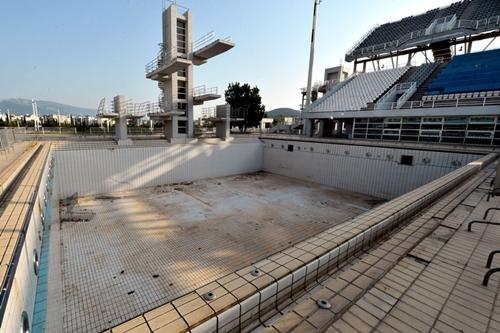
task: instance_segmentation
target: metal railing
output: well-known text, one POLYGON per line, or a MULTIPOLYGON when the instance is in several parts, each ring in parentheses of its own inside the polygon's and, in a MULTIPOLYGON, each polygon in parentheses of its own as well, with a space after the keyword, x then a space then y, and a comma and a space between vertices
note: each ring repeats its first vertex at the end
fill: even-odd
POLYGON ((210 31, 210 32, 204 35, 192 43, 192 48, 193 52, 195 52, 200 49, 206 46, 215 40, 215 35, 214 31, 210 31))
POLYGON ((477 106, 500 105, 500 97, 478 97, 476 98, 461 98, 442 100, 420 101, 408 101, 400 105, 396 102, 388 103, 380 103, 380 110, 410 109, 432 108, 445 107, 452 107, 477 106))
MULTIPOLYGON (((214 31, 212 31, 201 37, 191 44, 191 49, 193 53, 194 53, 202 49, 217 40, 214 31)), ((230 36, 220 39, 222 41, 227 42, 231 42, 231 38, 230 36)))
POLYGON ((216 114, 216 107, 204 107, 206 108, 202 108, 201 117, 202 119, 206 119, 215 118, 216 114))
MULTIPOLYGON (((326 80, 324 81, 319 81, 315 82, 312 86, 312 90, 315 91, 316 91, 322 88, 326 90, 324 91, 327 91, 338 83, 340 83, 340 81, 338 80, 326 80)), ((302 93, 305 93, 307 89, 308 88, 302 87, 301 90, 302 93)))
POLYGON ((405 83, 396 84, 376 103, 375 108, 380 109, 384 108, 388 104, 395 104, 397 109, 399 105, 400 106, 410 98, 416 90, 416 82, 403 82, 405 83), (403 94, 394 102, 385 102, 389 99, 394 98, 397 94, 403 92, 403 94))
MULTIPOLYGON (((164 109, 160 102, 156 103, 149 102, 149 101, 141 103, 133 103, 131 99, 121 102, 120 109, 124 110, 123 116, 128 117, 135 117, 139 118, 147 116, 148 113, 155 113, 160 112, 164 109)), ((114 114, 118 115, 117 111, 115 111, 115 107, 112 102, 108 107, 105 103, 105 97, 100 101, 97 113, 97 117, 105 115, 114 114)))
MULTIPOLYGON (((190 44, 190 49, 183 48, 183 52, 179 52, 179 48, 175 46, 169 49, 165 49, 165 45, 162 43, 159 44, 160 50, 157 56, 153 60, 146 64, 145 69, 146 75, 149 75, 155 71, 162 67, 167 66, 173 62, 178 58, 182 58, 186 59, 188 58, 187 54, 191 52, 195 53, 210 44, 217 40, 214 32, 211 31, 190 44)), ((218 40, 225 42, 231 42, 231 38, 229 36, 218 40)))
POLYGON ((178 14, 183 15, 185 15, 189 10, 190 9, 186 7, 178 4, 177 5, 176 1, 170 0, 162 0, 162 8, 164 12, 169 7, 172 5, 175 5, 176 7, 177 8, 183 10, 181 11, 177 10, 178 14))
MULTIPOLYGON (((349 50, 346 55, 346 58, 350 59, 354 56, 363 55, 368 55, 372 54, 376 51, 382 51, 392 49, 406 43, 411 40, 426 36, 432 35, 432 33, 427 33, 428 28, 413 31, 402 36, 399 39, 383 43, 373 45, 362 48, 358 50, 349 50)), ((500 15, 480 20, 468 20, 462 19, 453 21, 453 26, 448 26, 446 31, 458 31, 462 29, 478 30, 493 25, 500 25, 500 15)), ((451 15, 444 18, 441 18, 437 20, 448 19, 451 15)), ((443 27, 443 30, 438 32, 445 31, 443 27)))
POLYGON ((182 58, 186 59, 188 55, 184 52, 179 52, 177 47, 172 47, 171 49, 165 50, 160 50, 158 56, 148 63, 145 67, 146 74, 148 75, 159 69, 159 68, 167 66, 173 62, 178 58, 182 58))
POLYGON ((26 141, 26 129, 24 128, 10 128, 6 127, 8 128, 0 128, 0 151, 6 150, 11 148, 13 145, 15 143, 23 141, 26 141))
POLYGON ((407 102, 412 95, 416 92, 417 88, 417 82, 406 82, 408 83, 404 83, 405 91, 398 99, 396 102, 396 106, 398 109, 407 102))
POLYGON ((218 87, 214 87, 208 88, 207 89, 205 85, 201 85, 203 86, 194 87, 191 91, 193 97, 197 97, 205 95, 214 94, 218 94, 218 87))

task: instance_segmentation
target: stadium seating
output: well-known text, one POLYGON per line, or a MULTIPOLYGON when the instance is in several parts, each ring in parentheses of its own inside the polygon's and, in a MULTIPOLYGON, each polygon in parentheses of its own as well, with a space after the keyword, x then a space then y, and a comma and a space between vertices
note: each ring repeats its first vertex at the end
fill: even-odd
POLYGON ((462 0, 454 3, 446 7, 430 10, 423 14, 419 15, 406 17, 399 21, 384 24, 374 29, 352 52, 353 54, 364 48, 392 42, 400 39, 407 34, 412 32, 421 31, 429 27, 431 23, 438 19, 453 15, 462 20, 482 20, 500 15, 500 0, 462 0))
POLYGON ((360 110, 365 107, 369 102, 373 102, 382 95, 398 81, 410 67, 399 68, 359 74, 353 78, 341 88, 325 94, 325 96, 313 103, 306 111, 316 112, 331 111, 339 111, 360 110))
POLYGON ((474 20, 479 20, 496 16, 500 15, 500 0, 472 0, 469 10, 468 10, 462 15, 461 19, 474 20))
POLYGON ((434 19, 436 19, 452 15, 457 15, 457 17, 460 17, 464 12, 471 2, 471 0, 464 0, 466 1, 462 1, 454 3, 447 7, 440 9, 438 13, 434 19))
POLYGON ((432 22, 439 9, 433 9, 421 15, 407 17, 397 22, 387 23, 380 26, 375 29, 356 49, 360 49, 369 46, 390 42, 396 40, 413 31, 424 29, 432 22))
POLYGON ((500 50, 487 51, 475 53, 454 57, 448 64, 431 83, 427 90, 426 95, 454 94, 459 93, 490 91, 500 90, 500 54, 500 50))

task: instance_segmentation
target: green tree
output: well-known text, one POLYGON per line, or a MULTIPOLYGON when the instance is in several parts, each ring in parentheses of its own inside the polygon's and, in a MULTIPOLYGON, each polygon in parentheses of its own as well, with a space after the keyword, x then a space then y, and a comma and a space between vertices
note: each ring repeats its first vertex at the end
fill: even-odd
POLYGON ((231 107, 232 118, 241 118, 245 119, 240 123, 242 132, 246 132, 247 128, 259 126, 260 122, 264 116, 265 112, 265 107, 262 103, 259 88, 256 86, 252 88, 247 84, 240 85, 239 81, 234 83, 230 83, 225 93, 225 100, 231 107))

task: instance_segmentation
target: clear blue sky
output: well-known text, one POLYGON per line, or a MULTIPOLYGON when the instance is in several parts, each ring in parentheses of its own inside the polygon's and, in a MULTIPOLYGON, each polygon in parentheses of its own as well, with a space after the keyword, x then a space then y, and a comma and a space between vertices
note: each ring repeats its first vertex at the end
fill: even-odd
MULTIPOLYGON (((157 99, 159 90, 155 83, 144 78, 144 65, 156 55, 161 37, 161 0, 2 0, 0 4, 0 99, 15 97, 57 101, 78 106, 96 108, 100 98, 124 94, 138 102, 157 99)), ((230 81, 247 82, 260 88, 267 110, 283 106, 297 108, 300 102, 299 90, 306 82, 313 0, 185 0, 177 2, 190 8, 194 16, 195 39, 213 30, 221 37, 231 36, 236 44, 235 48, 200 67, 195 67, 195 85, 218 86, 222 92, 230 81)), ((453 2, 448 0, 360 0, 356 1, 338 0, 324 0, 319 9, 317 43, 314 76, 315 81, 322 80, 324 68, 338 65, 346 50, 374 24, 394 20, 453 2)))

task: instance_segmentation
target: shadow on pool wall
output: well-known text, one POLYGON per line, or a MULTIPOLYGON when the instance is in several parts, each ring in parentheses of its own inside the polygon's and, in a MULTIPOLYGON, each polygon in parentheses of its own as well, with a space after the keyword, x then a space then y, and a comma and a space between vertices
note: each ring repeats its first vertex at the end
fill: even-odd
POLYGON ((82 196, 129 190, 153 186, 261 171, 265 171, 386 199, 391 199, 440 177, 468 163, 481 157, 481 155, 449 152, 450 153, 419 150, 304 142, 264 139, 265 140, 212 144, 193 144, 150 147, 134 147, 111 149, 100 148, 79 150, 55 150, 56 166, 56 176, 59 180, 57 190, 61 198, 69 197, 75 193, 82 196))
POLYGON ((372 146, 363 146, 319 143, 265 139, 265 143, 263 163, 263 169, 268 172, 308 181, 390 200, 440 177, 469 163, 482 157, 483 155, 435 151, 408 149, 400 149, 372 146))

